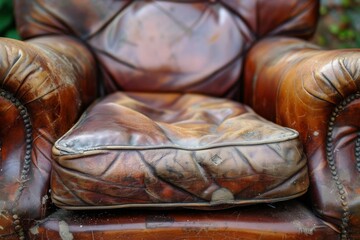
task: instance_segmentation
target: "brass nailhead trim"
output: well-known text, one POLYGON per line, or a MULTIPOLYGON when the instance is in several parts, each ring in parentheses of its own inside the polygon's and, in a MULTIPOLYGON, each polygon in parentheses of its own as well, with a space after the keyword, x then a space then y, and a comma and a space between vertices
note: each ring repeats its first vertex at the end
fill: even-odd
POLYGON ((355 154, 357 166, 357 169, 360 173, 360 131, 358 134, 357 142, 356 140, 355 147, 355 154))
POLYGON ((14 221, 13 223, 14 227, 15 230, 18 235, 19 239, 20 240, 24 240, 25 238, 24 230, 23 229, 20 222, 19 217, 19 216, 15 214, 11 217, 13 217, 14 221))
POLYGON ((14 228, 20 240, 25 239, 25 234, 18 215, 16 214, 17 210, 17 205, 22 193, 26 186, 26 183, 29 179, 29 173, 31 169, 31 157, 33 137, 32 136, 32 127, 31 120, 27 111, 26 107, 16 98, 9 92, 3 89, 0 89, 0 96, 11 102, 19 111, 21 118, 23 119, 25 131, 25 139, 26 147, 23 166, 20 177, 19 182, 19 186, 17 190, 13 210, 12 208, 14 223, 13 221, 14 228))
MULTIPOLYGON (((345 240, 348 239, 348 223, 350 219, 350 215, 347 196, 342 183, 339 179, 337 167, 336 168, 333 152, 333 140, 332 136, 335 123, 336 119, 341 111, 351 102, 356 99, 360 99, 360 92, 356 92, 356 93, 350 96, 345 99, 337 106, 335 108, 331 115, 330 120, 328 124, 328 129, 326 145, 326 152, 327 160, 333 180, 334 180, 337 187, 343 212, 342 218, 341 229, 341 239, 345 240)), ((360 131, 358 137, 355 143, 355 153, 358 171, 360 172, 360 131)))

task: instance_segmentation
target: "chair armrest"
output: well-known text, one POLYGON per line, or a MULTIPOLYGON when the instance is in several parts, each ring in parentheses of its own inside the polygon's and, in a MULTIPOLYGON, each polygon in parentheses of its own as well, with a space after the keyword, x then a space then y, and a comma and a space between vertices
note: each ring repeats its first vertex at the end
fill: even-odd
POLYGON ((73 125, 81 113, 82 109, 96 97, 96 71, 94 59, 86 47, 76 40, 66 37, 47 36, 23 42, 15 40, 0 38, 0 161, 1 165, 0 178, 0 237, 10 237, 17 234, 20 239, 24 234, 24 230, 32 220, 42 218, 46 213, 48 205, 49 177, 51 168, 51 150, 53 143, 73 125))
POLYGON ((261 41, 252 48, 247 57, 245 66, 244 101, 261 115, 281 125, 295 129, 299 132, 309 160, 312 204, 317 213, 326 220, 338 226, 344 236, 360 233, 360 72, 360 49, 344 50, 321 50, 316 46, 301 40, 289 38, 272 38, 261 41))

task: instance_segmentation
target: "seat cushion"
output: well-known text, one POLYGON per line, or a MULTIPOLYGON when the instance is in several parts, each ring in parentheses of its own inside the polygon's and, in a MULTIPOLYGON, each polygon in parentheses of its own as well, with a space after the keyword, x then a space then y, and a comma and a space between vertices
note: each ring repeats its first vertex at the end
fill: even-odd
POLYGON ((60 207, 74 209, 136 207, 220 207, 287 200, 303 194, 308 189, 308 178, 305 156, 298 138, 298 133, 293 130, 279 126, 263 119, 246 106, 229 100, 192 94, 123 93, 117 92, 99 101, 89 108, 75 126, 60 139, 56 143, 53 149, 54 161, 51 184, 53 202, 60 207))

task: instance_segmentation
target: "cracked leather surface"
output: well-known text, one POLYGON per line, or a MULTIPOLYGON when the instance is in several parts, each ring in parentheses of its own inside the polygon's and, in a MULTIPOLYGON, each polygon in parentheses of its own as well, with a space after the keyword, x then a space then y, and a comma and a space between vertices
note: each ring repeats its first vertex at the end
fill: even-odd
POLYGON ((295 197, 305 192, 308 186, 306 159, 299 141, 297 132, 276 125, 261 118, 246 106, 229 100, 191 94, 166 94, 122 93, 118 92, 107 97, 89 109, 75 126, 56 143, 53 150, 55 161, 52 179, 52 199, 56 205, 67 208, 88 208, 136 206, 206 206, 222 204, 246 204, 284 200, 295 197))
MULTIPOLYGON (((12 87, 5 87, 15 96, 19 93, 37 98, 30 110, 31 118, 36 119, 34 141, 37 148, 33 155, 31 168, 41 169, 40 173, 34 169, 32 173, 35 180, 29 181, 22 202, 23 211, 26 221, 41 218, 47 214, 46 205, 42 204, 47 192, 49 172, 51 168, 49 151, 52 143, 73 124, 81 107, 93 99, 95 92, 87 88, 98 79, 102 82, 107 93, 119 90, 127 91, 199 93, 236 99, 243 91, 241 79, 243 72, 243 59, 250 47, 259 40, 268 36, 283 35, 308 38, 315 29, 319 2, 315 0, 280 0, 276 1, 258 0, 220 0, 216 1, 194 0, 145 1, 85 0, 81 1, 69 0, 60 1, 54 0, 15 0, 16 18, 19 32, 23 39, 37 42, 41 38, 52 38, 44 41, 34 51, 25 44, 20 47, 25 49, 20 62, 27 62, 16 66, 26 66, 27 71, 17 71, 8 81, 12 87), (28 81, 20 85, 22 89, 31 91, 17 91, 19 86, 17 81, 33 74, 28 66, 36 67, 40 59, 42 65, 49 66, 49 71, 44 71, 33 85, 28 81), (57 95, 56 86, 69 82, 70 90, 57 95), (38 84, 44 79, 48 80, 49 86, 38 84)), ((6 122, 15 120, 15 124, 1 129, 2 136, 7 142, 2 149, 5 173, 4 182, 19 186, 15 178, 21 175, 23 159, 19 158, 25 151, 23 133, 14 108, 7 110, 8 102, 1 100, 4 112, 11 113, 4 118, 6 122)), ((195 198, 203 201, 228 199, 232 196, 226 190, 220 190, 210 198, 210 193, 195 198)), ((13 197, 13 192, 7 185, 4 199, 13 197)), ((10 59, 16 57, 18 44, 11 53, 10 59)), ((218 157, 214 157, 211 163, 222 164, 218 157)), ((14 220, 6 214, 6 220, 10 225, 14 220)), ((9 68, 1 68, 7 64, 1 66, 0 71, 8 72, 9 68)), ((13 225, 3 231, 13 231, 13 225)), ((0 60, 9 52, 5 51, 0 60)), ((128 179, 132 184, 134 179, 128 179)))
POLYGON ((51 168, 51 149, 55 141, 75 123, 83 108, 91 102, 96 95, 96 72, 87 66, 94 64, 94 60, 84 47, 76 40, 64 37, 45 37, 26 42, 0 38, 0 82, 1 90, 11 94, 11 100, 0 95, 0 151, 0 238, 14 234, 14 214, 20 219, 22 225, 25 226, 35 219, 43 218, 47 213, 50 198, 48 194, 51 168), (25 168, 24 156, 29 156, 31 160, 25 168), (27 120, 25 121, 21 118, 22 112, 26 112, 27 120), (80 89, 83 94, 79 94, 80 89), (20 104, 22 109, 18 109, 20 104), (27 130, 31 130, 30 134, 27 130))
POLYGON ((197 211, 186 209, 179 211, 153 211, 140 209, 136 210, 132 209, 87 211, 68 211, 60 209, 33 228, 31 239, 63 240, 63 234, 60 230, 61 226, 66 224, 70 230, 64 233, 71 234, 74 239, 90 240, 97 239, 142 239, 153 240, 186 239, 216 240, 225 239, 251 239, 255 240, 268 239, 299 239, 314 240, 337 239, 339 235, 325 223, 316 217, 312 211, 299 202, 293 201, 283 202, 229 209, 218 211, 197 211))
POLYGON ((360 77, 360 49, 323 50, 307 42, 292 38, 282 38, 271 38, 258 43, 250 52, 246 64, 245 80, 248 91, 245 97, 245 102, 253 107, 260 114, 270 120, 282 125, 298 130, 308 159, 309 172, 311 185, 311 200, 314 210, 324 219, 338 226, 346 237, 347 233, 355 239, 359 238, 360 230, 360 166, 360 77), (263 96, 268 101, 259 101, 259 96, 263 96))

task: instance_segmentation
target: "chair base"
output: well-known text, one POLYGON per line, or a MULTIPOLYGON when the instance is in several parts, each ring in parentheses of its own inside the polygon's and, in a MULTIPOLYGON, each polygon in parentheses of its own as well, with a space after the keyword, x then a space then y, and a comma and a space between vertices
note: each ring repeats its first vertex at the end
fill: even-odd
POLYGON ((339 239, 339 233, 329 225, 318 218, 308 209, 296 200, 278 203, 257 205, 239 208, 235 208, 219 211, 204 211, 185 209, 176 209, 164 211, 158 210, 144 210, 138 209, 116 210, 79 211, 59 210, 31 229, 29 239, 50 239, 54 240, 73 239, 146 239, 150 240, 187 239, 214 239, 314 239, 339 239))

